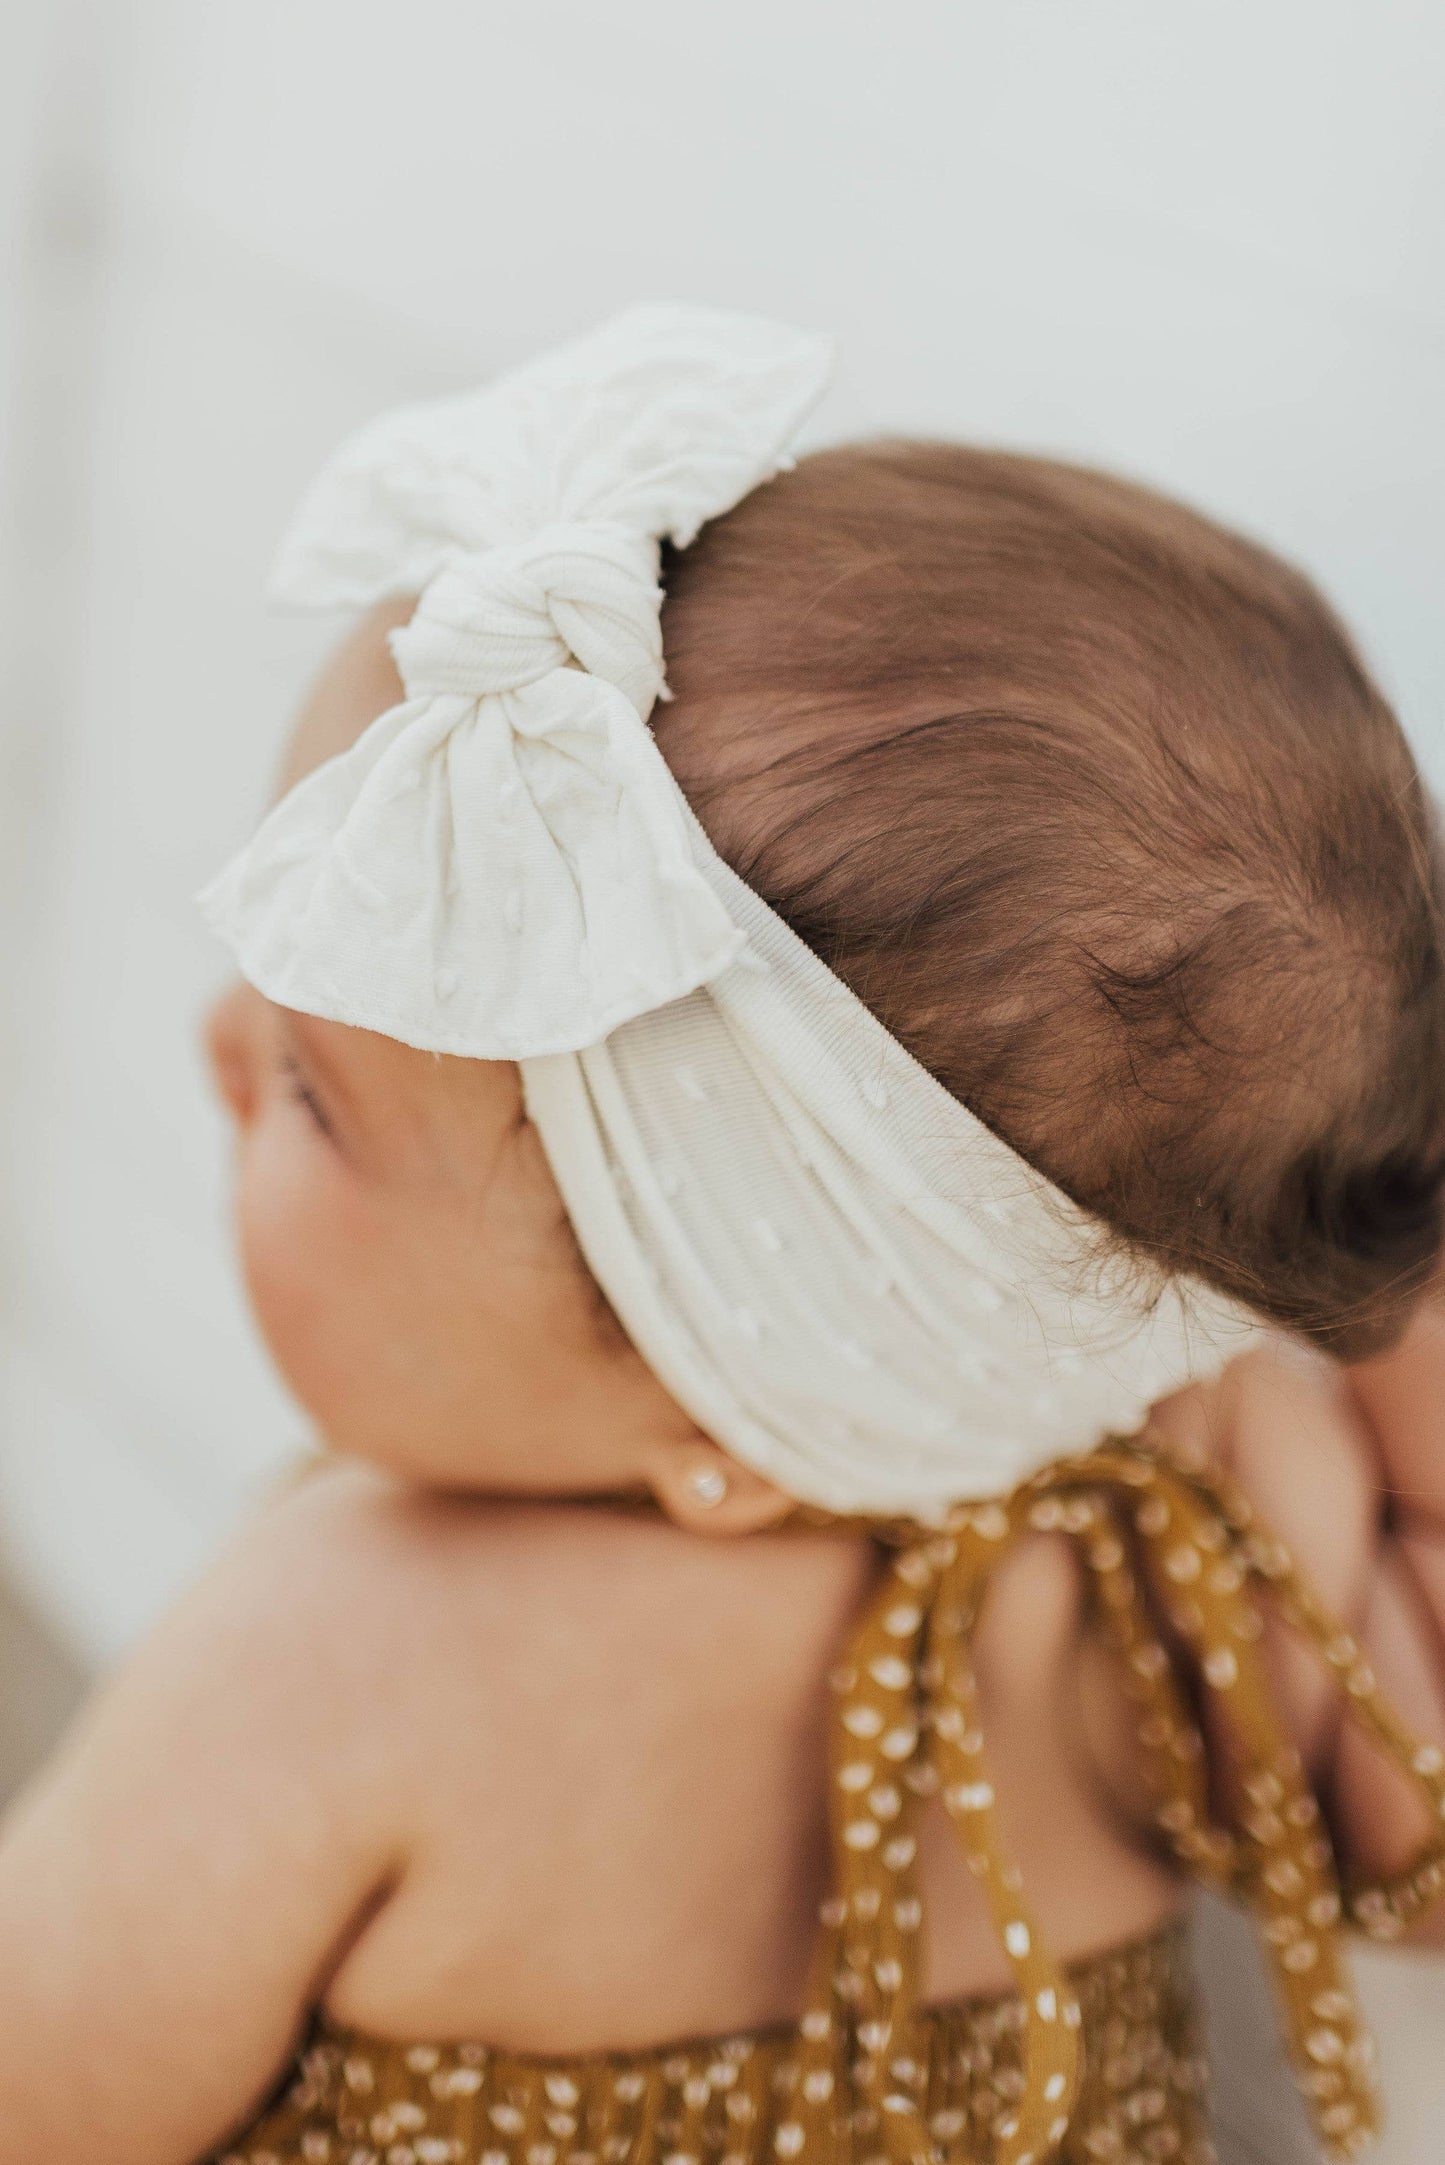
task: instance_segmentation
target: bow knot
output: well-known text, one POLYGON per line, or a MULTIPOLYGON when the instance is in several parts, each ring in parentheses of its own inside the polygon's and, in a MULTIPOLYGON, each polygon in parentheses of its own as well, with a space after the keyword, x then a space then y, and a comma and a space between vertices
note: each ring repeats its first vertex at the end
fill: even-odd
POLYGON ((391 645, 409 697, 453 695, 469 699, 517 690, 572 662, 620 689, 644 720, 663 687, 657 544, 650 538, 601 521, 547 524, 527 541, 453 555, 425 589, 410 623, 392 635, 391 645))
POLYGON ((205 907, 250 981, 278 1003, 436 1051, 484 1059, 538 1059, 593 1046, 628 1021, 678 1000, 723 974, 747 943, 729 902, 714 890, 712 854, 645 723, 663 687, 658 550, 664 537, 680 547, 784 463, 787 444, 827 379, 827 342, 771 324, 709 310, 666 306, 632 311, 480 392, 404 409, 371 425, 338 452, 305 501, 277 565, 276 591, 307 606, 360 608, 398 593, 421 596, 411 621, 390 638, 407 695, 342 754, 305 775, 206 894, 205 907))
MULTIPOLYGON (((957 1509, 941 1535, 881 1528, 895 1551, 834 1677, 831 1806, 835 1870, 802 2039, 803 2076, 825 2077, 842 2049, 863 2106, 877 2114, 880 2165, 945 2165, 927 2115, 927 2029, 920 2030, 922 1901, 917 1878, 919 1799, 939 1795, 984 1890, 1015 1976, 1024 2027, 1020 2092, 994 2130, 997 2165, 1045 2165, 1068 2132, 1080 2074, 1079 2001, 1041 1936, 1001 1842, 970 1642, 995 1570, 1023 1539, 1042 1532, 1070 1536, 1095 1590, 1095 1608, 1139 1712, 1138 1739, 1160 1833, 1187 1870, 1243 1897, 1257 1910, 1294 2057, 1305 2074, 1319 2132, 1330 2154, 1353 2157, 1374 2119, 1370 2053, 1341 1969, 1337 1927, 1343 1918, 1383 1938, 1395 1935, 1445 1891, 1445 1834, 1432 1838, 1392 1882, 1342 1886, 1300 1756, 1274 1713, 1261 1637, 1263 1599, 1342 1676, 1353 1711, 1423 1795, 1435 1824, 1445 1817, 1445 1767, 1391 1716, 1353 1638, 1330 1617, 1242 1496, 1216 1471, 1176 1463, 1139 1438, 1054 1462, 1003 1498, 957 1509), (1158 1631, 1161 1613, 1187 1648, 1233 1769, 1219 1813, 1194 1694, 1158 1631)), ((825 2106, 799 2116, 798 2165, 833 2155, 825 2106)), ((1074 2143, 1091 2149, 1088 2127, 1078 2127, 1074 2143)))

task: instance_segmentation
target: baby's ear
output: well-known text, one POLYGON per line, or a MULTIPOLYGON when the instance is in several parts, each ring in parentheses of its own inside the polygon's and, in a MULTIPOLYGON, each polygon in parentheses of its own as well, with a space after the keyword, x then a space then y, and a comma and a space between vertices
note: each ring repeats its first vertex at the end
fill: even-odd
POLYGON ((671 1441, 660 1444, 651 1455, 646 1475, 657 1502, 668 1517, 686 1529, 708 1534, 735 1535, 758 1531, 779 1523, 795 1509, 795 1501, 762 1476, 701 1438, 685 1444, 671 1441))

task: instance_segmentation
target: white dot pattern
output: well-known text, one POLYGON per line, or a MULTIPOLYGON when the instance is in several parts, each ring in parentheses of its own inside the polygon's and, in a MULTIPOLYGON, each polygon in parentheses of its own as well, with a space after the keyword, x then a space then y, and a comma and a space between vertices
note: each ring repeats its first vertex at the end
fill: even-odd
MULTIPOLYGON (((215 2165, 634 2165, 757 2165, 815 2154, 820 2130, 837 2165, 888 2165, 888 2126, 921 2123, 932 2153, 957 2165, 995 2165, 1024 2088, 1022 2004, 1005 1994, 934 2009, 921 2018, 919 2048, 889 2057, 886 2102, 877 2109, 860 2102, 847 2060, 855 2039, 825 2025, 826 2065, 803 2065, 799 2033, 783 2029, 631 2058, 600 2054, 559 2067, 463 2045, 390 2045, 319 2023, 277 2103, 248 2135, 222 2152, 215 2165)), ((1077 2091, 1064 2157, 1081 2165, 1217 2165, 1206 2110, 1207 2066, 1200 2055, 1184 1937, 1173 1929, 1078 1966, 1069 1976, 1081 2008, 1080 2035, 1094 2047, 1077 2091)), ((886 2040, 869 2026, 875 2047, 887 2051, 886 2040)), ((805 2035, 820 2041, 815 2017, 805 2035)), ((1055 2111, 1062 2090, 1047 2093, 1055 2111)))
POLYGON ((835 1861, 807 2008, 798 2027, 629 2056, 594 2055, 558 2064, 501 2055, 474 2044, 388 2044, 318 2023, 279 2102, 215 2165, 767 2165, 777 2159, 832 2165, 1213 2165, 1180 1937, 1166 1933, 1067 1971, 1051 1955, 999 1839, 969 1641, 994 1567, 1027 1532, 1056 1531, 1077 1541, 1134 1702, 1161 1831, 1184 1866, 1242 1898, 1257 1912, 1295 2066, 1321 2142, 1333 2157, 1355 2157, 1375 2125, 1373 2052, 1345 1982, 1338 1941, 1343 1923, 1392 1939, 1445 1891, 1445 1828, 1409 1869, 1387 1884, 1341 1887, 1319 1808, 1271 1706, 1260 1642, 1260 1593, 1334 1668, 1350 1708, 1424 1791, 1438 1825, 1445 1817, 1445 1750, 1410 1736, 1383 1704, 1358 1643, 1324 1612, 1280 1546, 1227 1484, 1124 1442, 1049 1467, 1003 1500, 955 1511, 944 1529, 878 1528, 892 1553, 852 1644, 835 1671, 830 1794, 835 1861), (917 2007, 923 1905, 916 1881, 916 1800, 939 1793, 987 1897, 1014 1974, 1014 1993, 939 2009, 917 2007), (1238 1806, 1224 1825, 1213 1816, 1207 1757, 1188 1691, 1157 1634, 1160 1613, 1189 1649, 1238 1769, 1238 1806))

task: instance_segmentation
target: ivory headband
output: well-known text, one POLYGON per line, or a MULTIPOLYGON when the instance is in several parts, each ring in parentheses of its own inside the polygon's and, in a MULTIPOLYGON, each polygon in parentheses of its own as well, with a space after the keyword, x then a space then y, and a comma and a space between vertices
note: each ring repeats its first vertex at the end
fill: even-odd
POLYGON ((658 541, 680 545, 786 463, 786 447, 825 386, 831 351, 822 339, 711 310, 656 306, 633 311, 475 395, 406 409, 367 428, 338 454, 303 503, 275 575, 282 598, 323 607, 361 607, 393 592, 421 595, 412 623, 390 636, 407 697, 283 799, 202 901, 245 976, 275 1002, 440 1052, 520 1061, 527 1103, 591 1269, 642 1354, 700 1427, 793 1495, 830 1510, 935 1517, 953 1502, 1003 1491, 1048 1460, 1138 1427, 1155 1398, 1222 1365, 1256 1330, 1248 1314, 1203 1287, 1174 1280, 1146 1301, 1091 1221, 936 1083, 713 850, 656 747, 646 720, 663 689, 658 541))

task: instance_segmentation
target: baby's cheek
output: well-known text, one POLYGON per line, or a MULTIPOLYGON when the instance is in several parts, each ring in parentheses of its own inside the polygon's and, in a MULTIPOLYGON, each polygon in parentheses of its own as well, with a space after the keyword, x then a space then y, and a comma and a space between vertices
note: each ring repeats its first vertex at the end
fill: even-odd
POLYGON ((238 1168, 237 1227, 242 1265, 255 1317, 272 1356, 291 1390, 325 1432, 345 1424, 347 1401, 366 1386, 364 1281, 370 1250, 363 1213, 348 1188, 348 1173, 324 1138, 304 1127, 305 1113, 286 1106, 257 1123, 245 1139, 238 1168))

